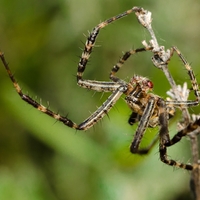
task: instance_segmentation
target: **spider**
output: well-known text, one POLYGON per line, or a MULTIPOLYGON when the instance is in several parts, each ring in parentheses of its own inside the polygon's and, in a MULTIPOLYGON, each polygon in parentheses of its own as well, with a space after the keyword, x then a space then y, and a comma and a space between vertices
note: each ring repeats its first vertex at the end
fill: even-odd
MULTIPOLYGON (((40 111, 64 123, 64 125, 77 130, 87 130, 93 126, 108 113, 117 101, 122 95, 125 95, 125 101, 131 110, 132 113, 129 118, 128 122, 131 126, 138 121, 138 126, 132 142, 130 148, 131 153, 146 154, 156 142, 159 138, 160 142, 159 149, 161 161, 169 165, 190 170, 194 169, 192 165, 180 163, 167 158, 167 148, 179 141, 181 137, 185 136, 188 128, 184 131, 180 132, 170 139, 168 127, 168 121, 174 114, 176 107, 181 108, 199 105, 199 100, 200 98, 198 85, 192 69, 184 57, 176 47, 172 47, 170 53, 170 58, 166 61, 167 64, 175 51, 182 61, 189 75, 196 98, 196 100, 179 101, 177 100, 165 100, 161 97, 152 93, 153 85, 152 81, 145 77, 134 75, 128 83, 117 77, 116 74, 130 56, 140 52, 151 51, 153 47, 147 46, 133 50, 127 51, 113 67, 111 70, 109 77, 111 81, 107 82, 103 81, 87 80, 83 79, 83 74, 95 43, 97 37, 101 29, 119 19, 132 13, 139 15, 144 9, 137 7, 133 7, 133 8, 100 23, 94 28, 87 38, 84 49, 78 64, 77 77, 77 84, 82 87, 100 92, 111 92, 111 94, 105 102, 92 114, 80 124, 76 124, 67 117, 62 116, 52 111, 48 108, 39 103, 26 94, 24 94, 12 73, 2 52, 0 52, 0 58, 20 98, 40 111), (149 147, 145 149, 140 149, 140 144, 145 132, 148 127, 155 127, 160 126, 159 134, 149 147)), ((153 58, 158 59, 155 54, 153 58)))

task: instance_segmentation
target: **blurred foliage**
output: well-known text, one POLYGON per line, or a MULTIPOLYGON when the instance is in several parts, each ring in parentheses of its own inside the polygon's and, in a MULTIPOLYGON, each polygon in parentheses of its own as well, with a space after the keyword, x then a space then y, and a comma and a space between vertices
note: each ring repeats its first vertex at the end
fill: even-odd
MULTIPOLYGON (((86 132, 75 131, 46 116, 20 100, 13 88, 1 64, 0 73, 1 95, 0 99, 1 125, 0 142, 0 199, 59 200, 95 199, 130 200, 130 199, 153 200, 161 199, 165 200, 190 199, 189 184, 190 174, 182 170, 175 170, 159 161, 158 145, 146 156, 130 155, 129 150, 129 145, 133 137, 136 126, 130 127, 127 122, 130 111, 121 98, 110 114, 92 129, 86 132)), ((0 49, 4 51, 9 64, 24 92, 29 94, 47 105, 49 100, 51 109, 68 116, 77 123, 83 120, 100 105, 108 96, 85 90, 76 86, 76 72, 81 50, 86 39, 84 35, 101 21, 135 6, 140 6, 153 12, 153 26, 160 43, 168 48, 173 45, 177 46, 192 64, 198 80, 200 59, 199 54, 200 28, 199 23, 200 3, 194 0, 186 1, 129 1, 93 0, 78 1, 60 0, 56 1, 50 0, 26 0, 0 0, 0 49)), ((149 35, 138 23, 133 14, 103 29, 96 43, 101 48, 95 48, 84 76, 89 79, 102 80, 108 80, 109 71, 125 50, 135 47, 141 47, 141 40, 149 40, 149 35)), ((150 59, 151 53, 143 53, 132 57, 118 74, 127 81, 134 73, 149 77, 155 84, 154 92, 159 95, 165 97, 169 86, 162 72, 153 67, 150 59)), ((191 159, 189 141, 184 138, 180 143, 170 148, 169 154, 172 158, 186 162, 191 159)), ((170 70, 178 84, 189 81, 187 74, 178 58, 174 56, 170 65, 170 70)), ((147 146, 158 131, 152 129, 147 131, 142 145, 147 146)), ((171 122, 170 130, 172 135, 176 133, 176 122, 177 118, 171 122)), ((200 108, 194 108, 191 112, 198 113, 200 108)))

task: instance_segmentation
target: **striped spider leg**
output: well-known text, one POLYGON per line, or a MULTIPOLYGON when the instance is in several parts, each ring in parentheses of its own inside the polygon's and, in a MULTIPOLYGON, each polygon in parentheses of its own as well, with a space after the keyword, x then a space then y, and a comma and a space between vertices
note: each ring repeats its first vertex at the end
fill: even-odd
MULTIPOLYGON (((200 116, 192 114, 191 117, 190 121, 189 123, 185 123, 184 118, 178 123, 178 131, 171 140, 173 144, 174 144, 180 141, 184 136, 188 136, 190 138, 191 144, 191 148, 193 160, 193 164, 192 179, 191 181, 195 181, 197 183, 199 182, 199 178, 198 171, 200 166, 199 165, 198 139, 197 137, 200 133, 200 116)), ((190 90, 187 87, 187 82, 186 82, 182 85, 184 86, 178 85, 177 86, 177 90, 179 93, 182 99, 182 100, 187 101, 188 99, 190 90)), ((173 99, 174 100, 176 99, 176 95, 173 90, 174 89, 170 89, 167 93, 170 97, 169 99, 173 99)), ((195 187, 196 188, 190 188, 194 191, 196 189, 197 191, 195 192, 198 192, 199 188, 198 185, 197 188, 195 187)), ((196 186, 196 184, 194 184, 195 186, 196 186)))

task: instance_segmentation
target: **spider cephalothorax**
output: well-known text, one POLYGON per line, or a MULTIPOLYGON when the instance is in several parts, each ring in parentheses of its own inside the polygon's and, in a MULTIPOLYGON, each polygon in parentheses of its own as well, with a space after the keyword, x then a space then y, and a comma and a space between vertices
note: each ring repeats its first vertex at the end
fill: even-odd
MULTIPOLYGON (((157 140, 159 138, 160 142, 159 149, 161 161, 167 164, 189 170, 193 170, 193 166, 189 164, 183 164, 167 158, 167 147, 172 145, 179 141, 182 137, 186 135, 187 130, 191 130, 193 128, 187 126, 184 130, 175 135, 171 140, 169 136, 168 125, 168 119, 172 117, 176 108, 182 109, 188 107, 198 105, 200 97, 198 85, 193 72, 189 64, 176 47, 172 48, 165 53, 163 48, 156 48, 153 46, 157 45, 157 41, 152 42, 152 45, 148 45, 143 41, 144 47, 128 51, 127 51, 118 62, 111 70, 109 77, 111 81, 103 81, 87 80, 83 79, 83 74, 86 68, 86 66, 98 35, 101 29, 113 22, 131 13, 135 13, 139 21, 145 28, 150 29, 150 24, 145 24, 145 20, 149 20, 151 23, 150 12, 144 10, 143 8, 133 7, 133 8, 98 24, 89 35, 85 44, 85 47, 78 64, 77 77, 77 82, 79 86, 100 92, 110 92, 111 94, 108 98, 97 110, 81 123, 77 124, 68 118, 54 112, 49 109, 22 92, 20 87, 13 75, 5 59, 4 54, 0 51, 0 58, 17 92, 22 99, 40 111, 62 122, 68 127, 79 130, 87 130, 93 126, 108 113, 122 95, 126 95, 125 100, 132 112, 128 121, 130 125, 138 122, 138 126, 129 150, 133 153, 143 154, 148 152, 149 150, 157 140), (187 71, 191 81, 192 88, 196 97, 196 100, 180 100, 176 97, 172 100, 165 100, 157 95, 152 93, 153 83, 148 79, 144 77, 135 75, 128 83, 121 79, 115 76, 126 60, 133 54, 148 51, 154 52, 153 62, 156 67, 161 68, 163 66, 167 66, 175 51, 182 61, 187 71), (140 149, 140 143, 145 132, 148 127, 160 126, 159 135, 147 149, 140 149)), ((153 39, 155 40, 152 30, 150 30, 153 39)))
MULTIPOLYGON (((144 77, 136 75, 133 77, 132 77, 128 85, 128 91, 127 89, 125 100, 128 105, 132 111, 132 113, 129 119, 129 124, 132 125, 137 122, 141 120, 140 119, 143 114, 145 108, 148 103, 149 99, 153 96, 154 97, 156 97, 156 95, 149 93, 153 88, 153 84, 150 80, 145 77, 144 77)), ((157 125, 158 124, 153 125, 150 120, 148 124, 149 127, 153 127, 157 125)))

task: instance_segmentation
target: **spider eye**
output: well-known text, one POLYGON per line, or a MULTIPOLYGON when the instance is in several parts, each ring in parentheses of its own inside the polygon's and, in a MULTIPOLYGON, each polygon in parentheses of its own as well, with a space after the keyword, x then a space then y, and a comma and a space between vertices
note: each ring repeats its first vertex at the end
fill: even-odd
POLYGON ((147 83, 147 85, 149 88, 153 88, 153 82, 148 80, 147 83))

